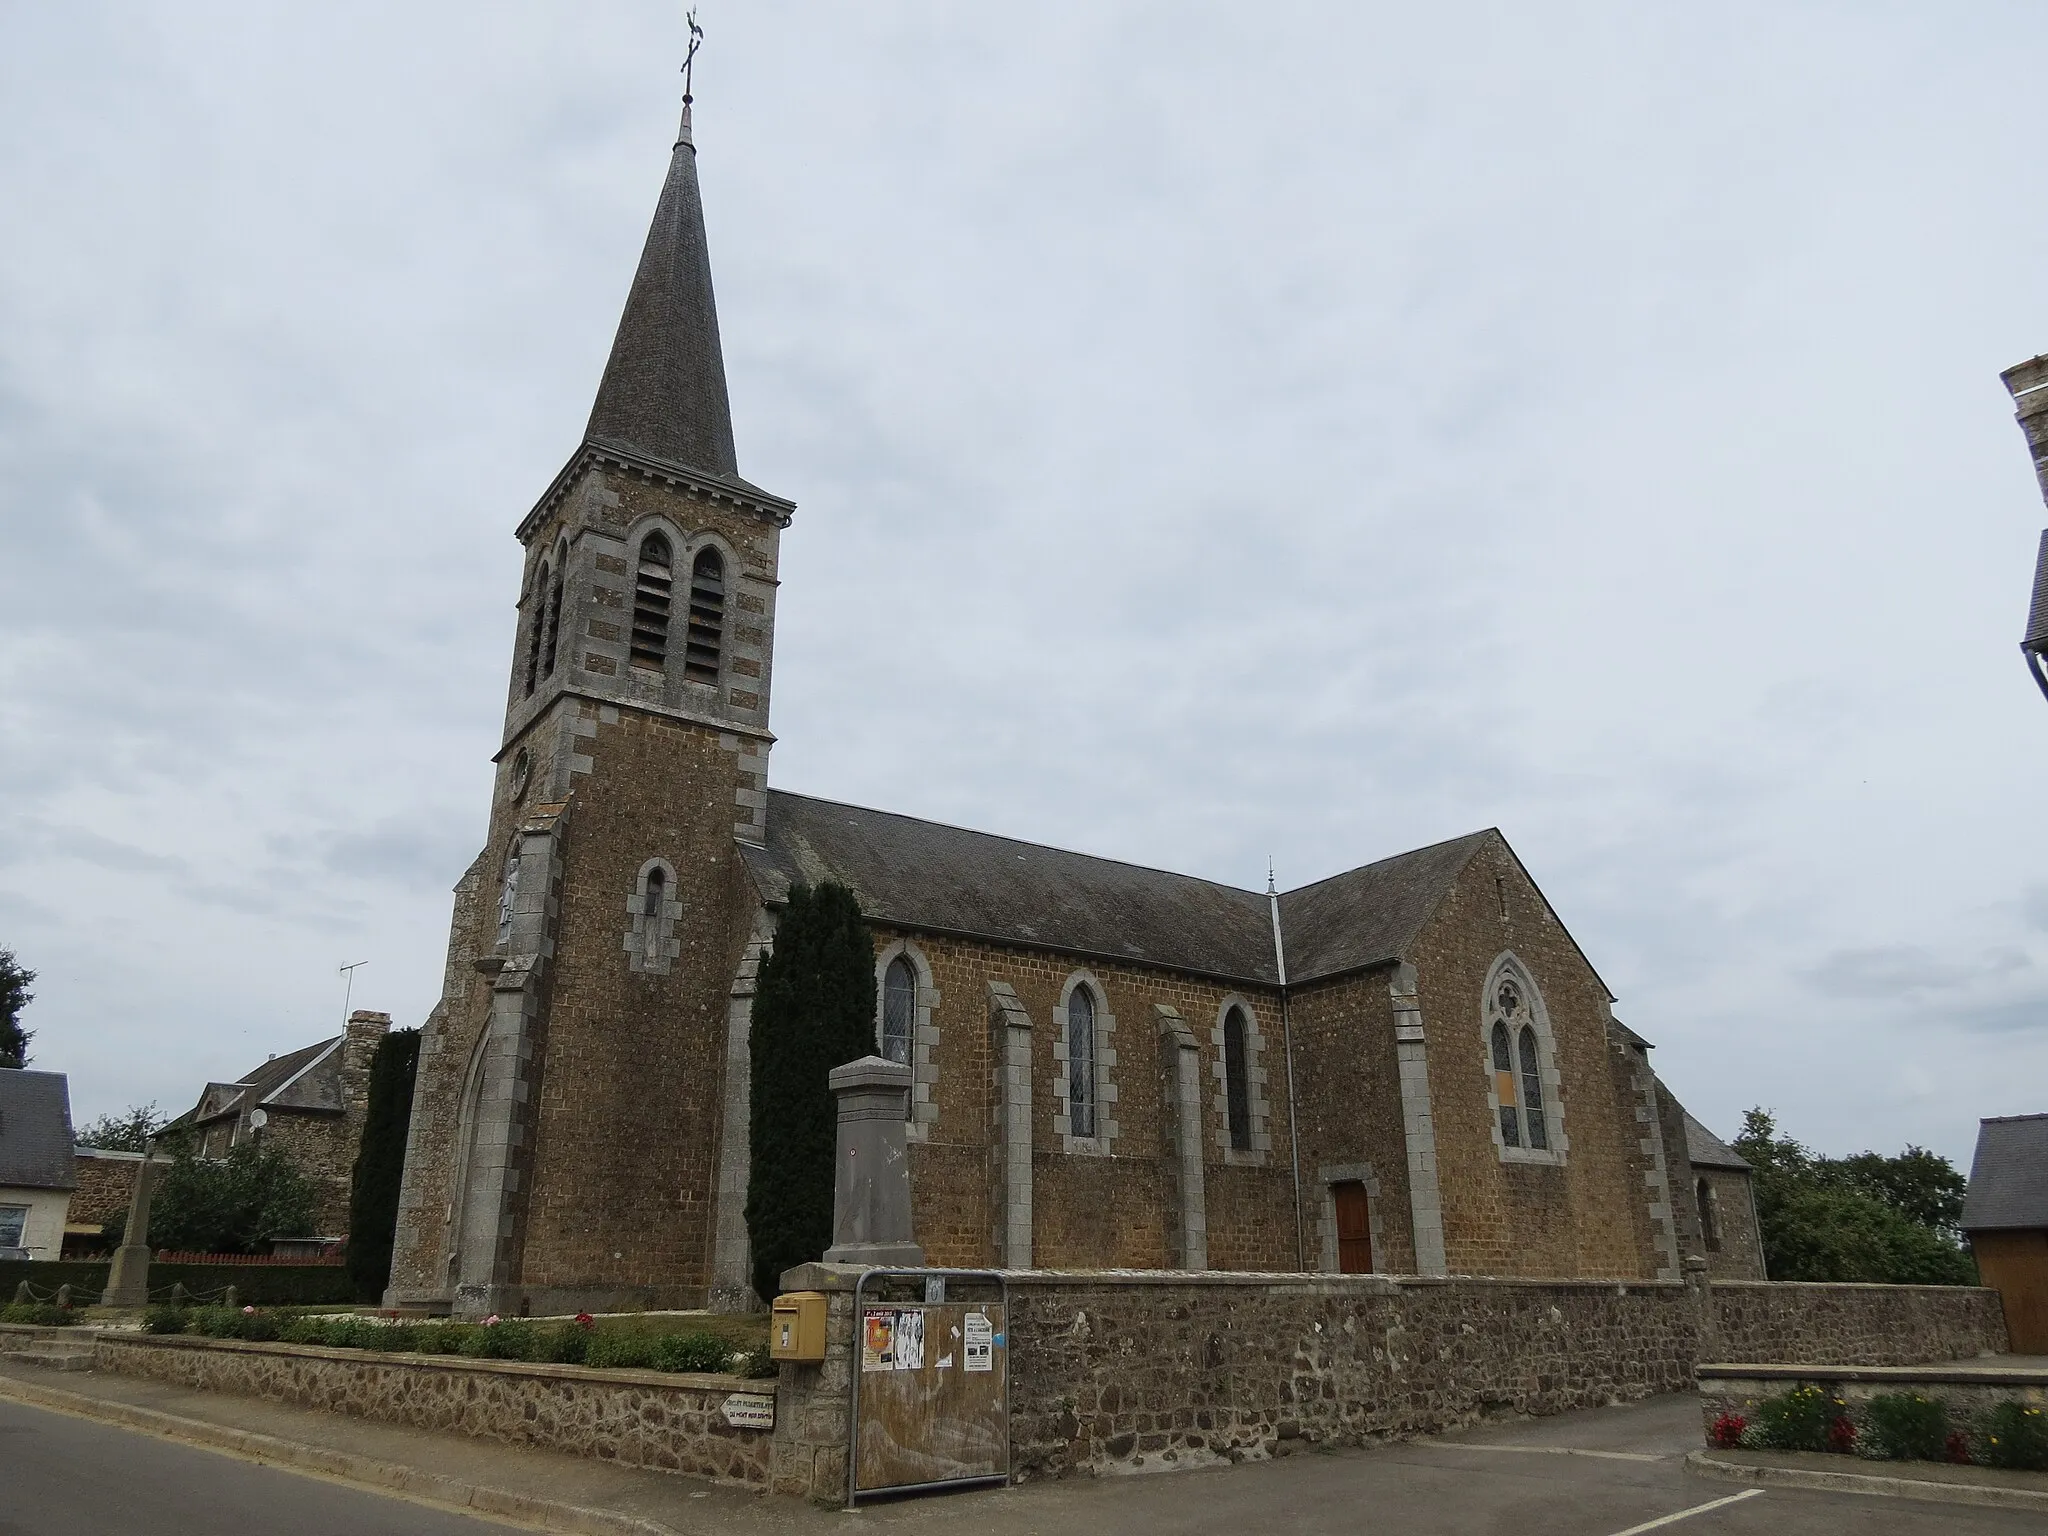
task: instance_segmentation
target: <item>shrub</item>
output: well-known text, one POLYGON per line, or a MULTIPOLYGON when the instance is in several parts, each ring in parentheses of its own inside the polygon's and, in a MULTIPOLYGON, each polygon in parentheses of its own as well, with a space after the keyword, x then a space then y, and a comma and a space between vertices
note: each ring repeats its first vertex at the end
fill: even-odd
POLYGON ((555 1329, 546 1341, 547 1348, 545 1359, 554 1363, 581 1364, 586 1362, 592 1336, 590 1330, 571 1322, 555 1329))
POLYGON ((1997 1405, 1989 1417, 1983 1437, 1985 1459, 1994 1467, 2027 1470, 2048 1470, 2048 1417, 2042 1409, 2012 1399, 1997 1405))
POLYGON ((1872 1454, 1886 1459, 1939 1461, 1945 1457, 1949 1435, 1946 1404, 1914 1392, 1878 1394, 1869 1401, 1866 1414, 1866 1438, 1872 1454))
POLYGON ((11 1324, 44 1327, 58 1327, 75 1325, 80 1319, 72 1308, 52 1302, 11 1303, 0 1309, 0 1321, 11 1324))
POLYGON ((656 1369, 673 1372, 700 1372, 723 1373, 729 1369, 731 1352, 723 1341, 707 1333, 698 1332, 663 1336, 655 1341, 652 1360, 656 1369))
POLYGON ((507 1320, 474 1327, 459 1343, 459 1352, 470 1358, 531 1360, 539 1357, 540 1335, 534 1324, 516 1320, 507 1320))
POLYGON ((1758 1442, 1771 1449, 1806 1451, 1847 1450, 1847 1445, 1837 1444, 1836 1421, 1843 1418, 1846 1404, 1818 1385, 1802 1384, 1787 1392, 1762 1399, 1757 1404, 1752 1428, 1758 1442))
MULTIPOLYGON (((1726 1449, 1739 1447, 1748 1424, 1740 1414, 1723 1413, 1716 1418, 1708 1433, 1709 1444, 1715 1447, 1726 1449)), ((762 1346, 763 1353, 767 1346, 762 1346)))
POLYGON ((421 1324, 415 1333, 414 1346, 421 1354, 454 1355, 464 1353, 463 1342, 472 1329, 472 1325, 452 1323, 421 1324))
POLYGON ((653 1362, 653 1340, 637 1334, 625 1332, 600 1331, 591 1336, 585 1362, 590 1367, 617 1369, 650 1367, 653 1362))
POLYGON ((190 1310, 178 1305, 156 1304, 145 1308, 141 1325, 144 1332, 152 1334, 181 1334, 185 1332, 190 1321, 190 1310))
POLYGON ((371 1302, 381 1297, 388 1283, 420 1041, 418 1029, 388 1032, 379 1042, 371 1061, 365 1116, 352 1178, 346 1266, 361 1299, 371 1302))

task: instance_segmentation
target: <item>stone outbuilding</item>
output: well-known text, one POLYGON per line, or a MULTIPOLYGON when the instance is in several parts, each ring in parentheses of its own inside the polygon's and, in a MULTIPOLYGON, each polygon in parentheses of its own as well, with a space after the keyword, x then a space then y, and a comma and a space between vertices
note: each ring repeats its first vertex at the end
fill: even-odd
POLYGON ((372 1056, 391 1025, 389 1014, 359 1010, 349 1016, 344 1033, 270 1059, 233 1082, 208 1082, 194 1106, 165 1129, 192 1133, 197 1155, 214 1159, 249 1141, 284 1152, 319 1191, 315 1230, 325 1239, 346 1237, 352 1175, 361 1140, 372 1056))
POLYGON ((1961 1222, 1984 1284, 2000 1291, 2013 1351, 2020 1354, 2048 1354, 2048 1113, 1981 1120, 1961 1222))
POLYGON ((73 1158, 74 1146, 66 1075, 21 1069, 0 1069, 0 1258, 50 1260, 61 1258, 70 1196, 76 1182, 73 1158))

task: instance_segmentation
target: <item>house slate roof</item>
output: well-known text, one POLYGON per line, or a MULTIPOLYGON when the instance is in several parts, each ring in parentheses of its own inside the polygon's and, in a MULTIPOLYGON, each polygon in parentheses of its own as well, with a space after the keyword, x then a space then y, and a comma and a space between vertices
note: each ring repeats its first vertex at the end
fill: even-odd
POLYGON ((342 1036, 336 1036, 271 1059, 233 1083, 208 1083, 196 1106, 173 1124, 196 1126, 255 1108, 341 1113, 345 1108, 340 1077, 342 1036))
POLYGON ((74 1145, 66 1074, 0 1068, 0 1186, 64 1190, 76 1188, 74 1145))
MULTIPOLYGON (((764 902, 779 906, 791 884, 836 880, 852 889, 869 919, 886 925, 969 936, 1270 986, 1278 984, 1268 896, 1198 878, 783 791, 769 790, 767 845, 740 845, 764 902)), ((1500 834, 1490 830, 1380 861, 1280 896, 1289 983, 1299 984, 1401 958, 1475 850, 1500 834)))
POLYGON ((2048 1228, 2048 1113, 2022 1116, 1982 1119, 1960 1224, 1965 1231, 2048 1228))
POLYGON ((1752 1173, 1751 1166, 1730 1147, 1688 1112, 1683 1111, 1688 1157, 1695 1167, 1715 1168, 1752 1173))

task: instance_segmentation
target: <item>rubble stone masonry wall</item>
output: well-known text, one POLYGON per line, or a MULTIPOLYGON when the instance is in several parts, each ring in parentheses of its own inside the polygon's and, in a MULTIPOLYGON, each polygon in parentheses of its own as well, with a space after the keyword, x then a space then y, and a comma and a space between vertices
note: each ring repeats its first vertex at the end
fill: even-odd
POLYGON ((1979 1287, 1716 1281, 1712 1287, 1714 1337, 1703 1346, 1702 1358, 1723 1363, 1822 1364, 1836 1366, 1892 1366, 1962 1360, 2008 1350, 2007 1330, 1998 1292, 1979 1287))

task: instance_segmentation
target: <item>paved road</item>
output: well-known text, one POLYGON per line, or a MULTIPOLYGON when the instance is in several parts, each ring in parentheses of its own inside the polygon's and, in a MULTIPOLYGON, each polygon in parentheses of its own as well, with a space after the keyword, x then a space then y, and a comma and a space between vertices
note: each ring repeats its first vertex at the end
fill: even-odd
POLYGON ((267 1467, 145 1434, 0 1400, 0 1536, 316 1536, 498 1536, 512 1527, 267 1467))

